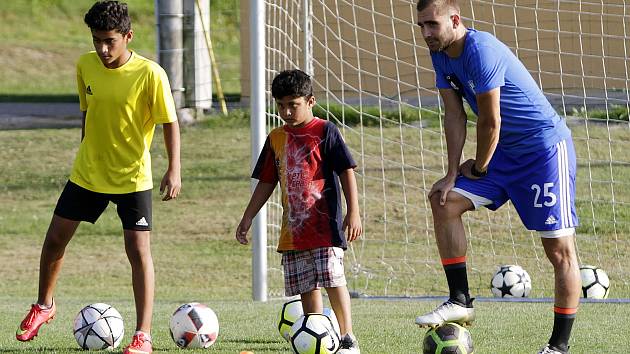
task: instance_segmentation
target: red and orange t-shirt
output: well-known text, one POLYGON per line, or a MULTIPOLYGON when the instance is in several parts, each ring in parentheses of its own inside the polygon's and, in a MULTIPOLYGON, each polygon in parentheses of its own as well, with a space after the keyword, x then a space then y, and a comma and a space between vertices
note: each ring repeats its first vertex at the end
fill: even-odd
POLYGON ((333 246, 346 249, 347 245, 342 228, 342 217, 341 194, 338 175, 344 171, 357 167, 337 127, 332 123, 315 117, 307 125, 297 128, 285 126, 274 129, 269 134, 252 175, 261 182, 275 184, 280 181, 282 196, 283 213, 281 233, 277 251, 302 250, 333 246))

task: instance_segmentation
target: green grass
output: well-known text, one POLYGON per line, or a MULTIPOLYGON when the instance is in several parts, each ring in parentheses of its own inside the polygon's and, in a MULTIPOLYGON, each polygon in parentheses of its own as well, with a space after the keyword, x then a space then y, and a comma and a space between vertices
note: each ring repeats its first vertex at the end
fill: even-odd
POLYGON ((573 107, 571 114, 572 116, 577 117, 593 119, 607 121, 607 120, 620 121, 629 121, 629 110, 627 106, 616 105, 612 105, 606 110, 602 109, 592 110, 586 110, 583 106, 579 109, 573 107))
MULTIPOLYGON (((11 0, 0 2, 0 39, 0 50, 3 54, 0 58, 0 95, 4 101, 28 101, 25 96, 47 97, 47 100, 58 101, 57 96, 76 95, 76 74, 75 63, 82 53, 93 50, 90 31, 83 21, 84 14, 95 1, 91 0, 11 0)), ((237 0, 229 1, 211 1, 212 35, 215 54, 223 82, 223 90, 227 93, 240 93, 240 55, 238 22, 240 14, 237 0)), ((154 0, 126 0, 129 6, 135 36, 129 47, 146 57, 156 60, 156 33, 154 6, 154 0)))
MULTIPOLYGON (((180 352, 168 337, 168 317, 180 303, 192 301, 205 302, 217 312, 221 326, 219 339, 210 352, 235 354, 244 349, 259 353, 289 353, 289 348, 276 331, 276 317, 282 301, 251 302, 251 250, 233 241, 233 232, 248 198, 249 188, 249 129, 247 112, 235 112, 229 119, 216 118, 182 131, 183 192, 175 202, 161 202, 154 196, 154 227, 152 244, 157 280, 153 330, 158 353, 180 352)), ((0 275, 0 353, 76 353, 78 348, 72 335, 72 319, 82 306, 99 301, 110 303, 118 309, 126 322, 126 344, 135 324, 129 265, 126 261, 118 218, 111 206, 95 225, 83 223, 69 247, 56 294, 60 316, 33 342, 26 344, 13 340, 14 330, 36 296, 39 251, 55 203, 70 170, 80 135, 79 129, 0 131, 3 150, 3 167, 0 172, 0 266, 4 270, 0 275)), ((498 303, 478 302, 478 322, 471 329, 477 353, 533 353, 545 342, 551 330, 551 303, 498 303)), ((435 301, 353 299, 352 306, 355 328, 364 353, 405 354, 420 351, 423 332, 412 325, 415 316, 436 306, 435 301)), ((625 319, 630 318, 630 306, 617 304, 586 303, 581 305, 572 340, 572 353, 623 353, 627 348, 625 336, 630 328, 625 319)), ((420 248, 414 235, 406 254, 417 257, 417 263, 407 259, 407 267, 415 267, 415 276, 407 275, 409 268, 397 267, 395 277, 390 279, 391 293, 406 289, 435 289, 435 293, 442 294, 445 286, 442 273, 424 260, 435 261, 435 246, 430 243, 420 248)), ((354 264, 352 256, 358 256, 364 267, 377 269, 379 263, 370 264, 375 247, 381 250, 375 260, 397 262, 396 229, 391 223, 388 244, 379 241, 382 224, 377 216, 382 205, 367 203, 364 222, 367 234, 348 256, 348 265, 354 264)), ((501 243, 489 244, 480 236, 475 243, 471 276, 474 285, 488 281, 480 271, 483 255, 501 243)), ((161 134, 158 130, 152 149, 154 180, 159 181, 166 165, 161 134)), ((354 290, 363 290, 365 280, 349 269, 348 277, 354 290)), ((378 294, 382 275, 376 273, 367 289, 378 294)), ((385 129, 383 133, 387 139, 401 138, 399 129, 385 129)), ((522 251, 525 261, 528 253, 541 251, 525 242, 522 251)), ((356 149, 358 138, 346 129, 348 143, 356 149)), ((279 262, 275 253, 270 251, 269 266, 277 269, 279 262)), ((281 289, 282 284, 271 275, 271 289, 281 289)), ((393 207, 388 217, 397 220, 402 212, 393 207)), ((368 158, 366 164, 368 178, 374 162, 368 158)), ((474 295, 489 296, 482 288, 473 290, 474 295)), ((426 233, 410 226, 409 234, 426 233)), ((410 131, 402 139, 411 139, 417 132, 410 131)), ((434 149, 436 141, 427 142, 426 149, 434 149)), ((366 133, 377 134, 377 128, 368 127, 366 133)), ((421 199, 414 196, 409 202, 421 204, 421 199)), ((367 155, 375 154, 371 148, 366 148, 367 155)), ((619 274, 612 281, 620 284, 619 274)), ((536 278, 534 288, 542 286, 536 278)), ((397 176, 393 174, 387 177, 393 181, 397 176)), ((375 188, 367 178, 368 188, 375 188)))
MULTIPOLYGON (((511 303, 481 303, 477 306, 479 318, 471 329, 476 353, 495 353, 500 354, 533 353, 546 341, 551 329, 551 317, 550 304, 511 303)), ((414 315, 431 309, 437 302, 389 301, 365 301, 352 301, 356 333, 359 337, 362 352, 368 354, 404 354, 421 352, 424 331, 413 325, 414 315)), ((281 302, 257 303, 242 301, 211 300, 204 297, 205 302, 214 308, 219 319, 220 329, 218 341, 208 350, 186 350, 185 353, 238 353, 243 350, 249 350, 255 353, 290 353, 289 345, 281 338, 276 329, 276 319, 281 302)), ((0 332, 7 334, 0 338, 0 353, 75 353, 79 350, 72 335, 72 321, 75 315, 87 302, 83 299, 58 299, 59 315, 50 325, 43 327, 41 335, 29 344, 15 342, 12 335, 26 308, 17 304, 29 299, 10 299, 3 296, 0 309, 4 315, 0 323, 0 332)), ((630 315, 628 305, 600 304, 585 304, 581 308, 573 334, 572 353, 582 354, 599 353, 624 353, 627 348, 625 337, 628 329, 627 325, 620 325, 613 319, 602 314, 616 314, 617 318, 630 315)), ((156 353, 182 353, 169 338, 167 325, 170 314, 184 299, 160 299, 156 304, 153 331, 156 353)), ((129 327, 134 311, 130 298, 110 300, 128 322, 125 343, 129 335, 129 327)))

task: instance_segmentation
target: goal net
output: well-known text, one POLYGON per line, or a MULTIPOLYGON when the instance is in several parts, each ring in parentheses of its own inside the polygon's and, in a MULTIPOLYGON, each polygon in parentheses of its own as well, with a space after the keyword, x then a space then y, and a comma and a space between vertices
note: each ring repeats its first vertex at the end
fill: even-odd
MULTIPOLYGON (((264 69, 268 129, 281 125, 269 88, 272 78, 283 69, 300 68, 312 74, 317 102, 315 115, 337 123, 358 164, 356 171, 364 232, 364 236, 350 245, 345 259, 349 291, 370 296, 408 297, 449 294, 435 243, 432 219, 427 194, 434 182, 444 175, 446 166, 446 145, 443 132, 442 109, 428 52, 416 22, 415 0, 281 0, 265 2, 265 61, 264 69)), ((595 1, 494 0, 490 1, 460 1, 465 26, 493 33, 521 59, 561 116, 566 118, 575 142, 578 164, 576 204, 580 221, 577 231, 577 246, 580 263, 602 267, 611 278, 611 298, 629 298, 630 292, 628 260, 630 256, 630 162, 629 86, 630 7, 625 0, 595 1)), ((473 296, 491 296, 490 281, 497 265, 518 264, 529 272, 534 286, 530 297, 553 297, 553 269, 547 260, 538 235, 525 229, 513 207, 509 204, 494 212, 483 209, 465 214, 464 220, 468 243, 469 280, 473 296)), ((284 295, 280 255, 276 251, 282 212, 278 192, 267 203, 267 234, 268 294, 273 297, 284 295)), ((474 157, 475 148, 474 119, 471 119, 463 159, 474 157)))

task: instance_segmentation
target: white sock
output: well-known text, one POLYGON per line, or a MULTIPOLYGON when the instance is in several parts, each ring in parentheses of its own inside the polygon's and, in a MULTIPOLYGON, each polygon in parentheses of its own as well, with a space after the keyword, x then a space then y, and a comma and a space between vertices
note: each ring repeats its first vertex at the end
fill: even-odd
POLYGON ((142 333, 144 336, 144 338, 150 342, 152 341, 151 339, 151 335, 145 332, 141 331, 140 332, 139 330, 134 333, 134 337, 136 335, 138 335, 142 333))

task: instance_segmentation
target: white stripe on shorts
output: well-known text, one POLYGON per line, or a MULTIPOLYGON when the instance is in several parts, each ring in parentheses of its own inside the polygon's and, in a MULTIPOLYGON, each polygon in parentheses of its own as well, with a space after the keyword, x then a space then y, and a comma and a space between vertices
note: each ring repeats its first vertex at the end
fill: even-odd
POLYGON ((571 210, 571 196, 570 189, 569 166, 569 161, 566 143, 563 139, 561 142, 557 143, 558 163, 558 170, 559 188, 560 194, 558 200, 560 204, 561 215, 560 216, 562 228, 572 228, 575 226, 573 222, 571 210))

